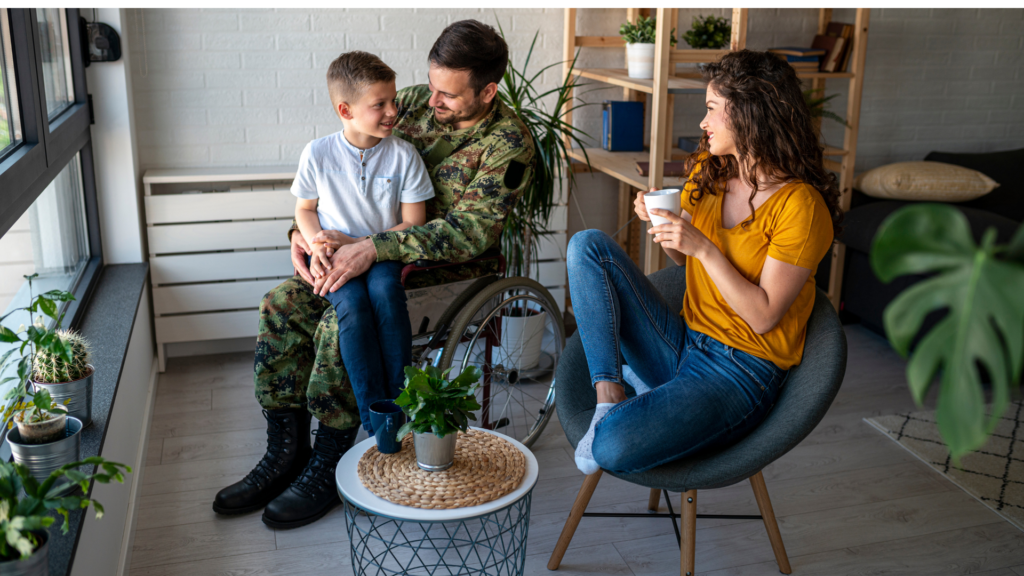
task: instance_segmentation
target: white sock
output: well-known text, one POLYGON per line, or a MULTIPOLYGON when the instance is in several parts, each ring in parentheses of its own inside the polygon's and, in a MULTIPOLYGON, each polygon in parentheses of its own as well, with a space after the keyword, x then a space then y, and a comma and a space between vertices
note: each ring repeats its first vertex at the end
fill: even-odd
POLYGON ((638 396, 643 394, 651 390, 628 365, 623 365, 622 370, 623 380, 634 388, 638 396))
POLYGON ((577 466, 580 471, 587 475, 593 474, 598 471, 600 467, 593 457, 592 448, 596 424, 605 416, 610 409, 616 405, 615 403, 598 403, 588 431, 579 442, 575 451, 575 461, 577 466))

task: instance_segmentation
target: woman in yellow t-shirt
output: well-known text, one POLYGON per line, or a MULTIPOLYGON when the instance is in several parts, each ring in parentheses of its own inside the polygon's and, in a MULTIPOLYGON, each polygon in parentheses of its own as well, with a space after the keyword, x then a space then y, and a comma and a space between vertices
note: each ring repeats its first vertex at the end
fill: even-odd
MULTIPOLYGON (((704 67, 707 113, 700 125, 705 134, 687 162, 688 181, 682 193, 682 216, 654 209, 650 212, 672 221, 648 231, 676 264, 686 266, 686 290, 682 311, 670 309, 632 260, 605 233, 592 229, 573 235, 568 252, 569 281, 576 319, 599 402, 589 430, 576 448, 576 464, 587 475, 602 468, 621 473, 639 472, 708 448, 725 446, 741 438, 762 421, 774 403, 788 370, 801 361, 806 329, 815 298, 814 270, 831 246, 842 217, 836 177, 823 169, 823 152, 794 69, 773 54, 743 50, 704 67), (629 383, 638 394, 627 399, 623 383, 629 383)), ((650 221, 641 192, 634 203, 640 220, 650 221)))

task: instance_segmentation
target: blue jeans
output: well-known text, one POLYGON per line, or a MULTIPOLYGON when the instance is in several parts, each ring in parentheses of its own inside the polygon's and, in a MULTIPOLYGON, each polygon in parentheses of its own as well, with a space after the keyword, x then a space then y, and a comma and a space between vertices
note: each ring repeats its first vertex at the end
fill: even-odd
POLYGON ((588 362, 592 384, 602 381, 624 384, 620 357, 651 390, 616 405, 596 425, 593 446, 594 460, 604 469, 619 473, 636 473, 710 448, 722 448, 742 438, 763 420, 775 402, 786 373, 772 362, 735 349, 688 327, 678 311, 671 308, 618 244, 601 231, 589 230, 574 234, 568 248, 568 275, 575 317, 588 362))
POLYGON ((374 263, 365 274, 348 281, 336 291, 325 296, 335 309, 338 319, 340 354, 351 383, 364 429, 373 434, 369 412, 370 405, 375 401, 397 398, 404 382, 404 368, 412 363, 411 357, 412 337, 406 295, 400 277, 403 266, 402 262, 388 261, 374 263))

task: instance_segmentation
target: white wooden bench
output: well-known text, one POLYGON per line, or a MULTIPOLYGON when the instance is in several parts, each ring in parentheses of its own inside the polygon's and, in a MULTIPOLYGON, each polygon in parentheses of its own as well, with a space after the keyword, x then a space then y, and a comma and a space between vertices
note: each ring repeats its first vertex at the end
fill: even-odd
MULTIPOLYGON (((295 167, 256 167, 246 168, 149 169, 143 176, 154 316, 159 368, 163 373, 166 363, 166 344, 250 337, 257 336, 259 303, 265 293, 293 274, 286 232, 294 215, 295 199, 288 190, 296 171, 295 167)), ((548 288, 564 310, 566 277, 565 264, 567 217, 564 190, 560 194, 563 203, 553 209, 547 228, 552 231, 539 244, 539 258, 531 276, 548 288)), ((412 320, 415 330, 423 314, 412 320)))

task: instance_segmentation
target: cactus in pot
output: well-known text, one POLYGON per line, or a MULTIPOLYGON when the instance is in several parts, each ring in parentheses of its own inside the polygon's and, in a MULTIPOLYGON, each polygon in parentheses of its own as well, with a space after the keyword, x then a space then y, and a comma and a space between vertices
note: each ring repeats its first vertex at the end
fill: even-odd
POLYGON ((93 369, 89 362, 91 355, 90 346, 87 340, 79 334, 71 330, 57 330, 57 335, 71 351, 71 357, 70 361, 46 349, 40 349, 36 354, 33 364, 33 382, 38 383, 64 383, 79 380, 91 374, 93 369))
POLYGON ((81 420, 84 426, 91 425, 92 385, 94 369, 90 362, 90 346, 88 341, 81 335, 71 330, 57 330, 54 335, 62 343, 62 349, 56 352, 46 348, 38 348, 32 362, 32 387, 37 390, 47 390, 55 400, 67 406, 69 414, 81 420))

